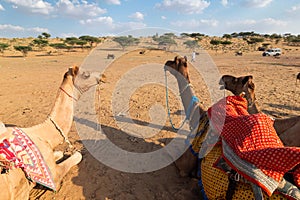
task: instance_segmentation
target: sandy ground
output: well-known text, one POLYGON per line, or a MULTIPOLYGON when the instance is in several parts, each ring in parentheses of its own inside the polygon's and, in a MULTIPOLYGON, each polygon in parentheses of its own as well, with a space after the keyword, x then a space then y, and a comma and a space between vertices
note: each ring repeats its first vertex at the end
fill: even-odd
MULTIPOLYGON (((77 166, 73 167, 69 173, 63 178, 60 190, 55 193, 39 189, 35 189, 31 199, 41 199, 45 200, 56 199, 111 199, 115 200, 124 199, 200 199, 196 180, 180 177, 173 163, 161 169, 146 173, 128 173, 119 171, 103 164, 92 156, 82 143, 74 125, 69 134, 69 139, 83 155, 83 161, 77 166)), ((53 106, 56 93, 62 80, 62 76, 68 67, 75 64, 80 66, 89 52, 70 52, 55 56, 42 56, 30 55, 26 58, 10 56, 0 57, 0 120, 7 124, 12 124, 22 127, 28 127, 43 122, 53 106)), ((229 53, 221 53, 209 52, 220 73, 215 75, 216 83, 219 79, 218 75, 229 74, 237 76, 246 75, 253 75, 256 86, 256 93, 260 106, 265 113, 278 117, 285 117, 299 115, 300 111, 299 97, 300 85, 296 85, 296 76, 300 71, 300 55, 298 51, 286 53, 279 58, 267 57, 262 57, 260 52, 252 52, 246 53, 242 56, 235 56, 233 52, 229 53)), ((111 107, 115 88, 122 76, 137 66, 154 63, 161 64, 161 71, 166 60, 174 59, 174 53, 154 50, 148 50, 143 54, 139 54, 140 50, 130 52, 121 56, 123 52, 118 49, 100 45, 98 50, 101 57, 99 63, 107 64, 113 60, 106 60, 107 53, 113 53, 120 57, 110 64, 104 72, 106 79, 97 89, 101 98, 96 98, 97 112, 103 129, 111 141, 122 149, 132 152, 142 153, 155 151, 166 146, 175 135, 167 120, 161 129, 156 126, 157 134, 148 138, 138 138, 128 134, 117 123, 111 107)), ((166 108, 164 84, 146 84, 136 89, 130 98, 128 112, 130 118, 140 125, 146 125, 152 123, 148 113, 152 105, 159 104, 166 108)), ((210 97, 204 82, 205 77, 198 73, 199 68, 190 66, 190 73, 191 79, 196 95, 207 109, 211 104, 210 97)), ((180 124, 178 113, 180 102, 177 97, 178 93, 170 93, 170 109, 176 125, 180 124)), ((206 65, 199 60, 192 65, 206 65)), ((151 69, 144 73, 150 76, 151 69)), ((136 79, 143 79, 141 76, 136 79)))

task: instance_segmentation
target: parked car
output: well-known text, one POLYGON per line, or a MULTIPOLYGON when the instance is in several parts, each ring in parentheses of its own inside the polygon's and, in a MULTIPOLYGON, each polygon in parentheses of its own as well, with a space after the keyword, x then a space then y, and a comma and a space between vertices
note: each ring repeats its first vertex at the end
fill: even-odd
POLYGON ((271 48, 273 49, 268 49, 268 50, 263 52, 262 56, 280 56, 281 54, 281 49, 279 48, 271 48))

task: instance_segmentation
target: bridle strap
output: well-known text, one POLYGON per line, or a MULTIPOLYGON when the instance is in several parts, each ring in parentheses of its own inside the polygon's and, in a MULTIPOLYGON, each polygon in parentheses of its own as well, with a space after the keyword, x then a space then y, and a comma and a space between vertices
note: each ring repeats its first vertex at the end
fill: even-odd
POLYGON ((61 86, 60 89, 61 90, 68 96, 76 101, 79 100, 77 99, 64 90, 61 86))

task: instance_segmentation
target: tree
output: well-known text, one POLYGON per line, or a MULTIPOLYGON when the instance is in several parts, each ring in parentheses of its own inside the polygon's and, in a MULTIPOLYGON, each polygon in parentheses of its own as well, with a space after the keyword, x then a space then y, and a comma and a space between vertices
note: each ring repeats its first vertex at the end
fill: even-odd
POLYGON ((118 43, 122 48, 124 51, 125 49, 125 48, 129 46, 136 45, 140 42, 138 38, 135 38, 130 35, 128 36, 121 36, 113 38, 113 41, 118 43))
POLYGON ((221 37, 227 39, 232 39, 232 35, 228 34, 225 34, 221 37))
POLYGON ((62 49, 65 49, 70 50, 71 47, 66 45, 65 43, 53 43, 48 46, 50 46, 59 51, 62 49))
POLYGON ((200 47, 200 44, 199 46, 198 41, 194 40, 190 40, 186 41, 182 44, 186 45, 186 47, 192 50, 193 50, 200 47))
POLYGON ((171 37, 169 36, 171 35, 165 34, 159 37, 153 37, 153 40, 158 43, 158 46, 165 46, 166 48, 167 49, 171 49, 169 48, 173 45, 177 45, 176 41, 171 37))
POLYGON ((82 40, 86 41, 90 43, 90 48, 92 48, 94 43, 99 43, 100 42, 99 38, 90 36, 80 36, 79 39, 82 40))
POLYGON ((73 49, 75 45, 78 41, 79 39, 75 37, 67 37, 64 41, 66 44, 70 45, 70 48, 67 49, 69 50, 73 49))
POLYGON ((32 51, 32 47, 30 46, 14 46, 14 48, 17 52, 18 51, 22 52, 24 58, 25 57, 26 57, 29 51, 32 51))
POLYGON ((183 37, 189 37, 191 36, 187 33, 181 33, 180 36, 183 37))
POLYGON ((288 41, 288 45, 294 45, 298 46, 300 43, 300 35, 294 36, 296 35, 290 35, 286 37, 285 40, 287 43, 288 41))
POLYGON ((205 35, 200 33, 194 33, 188 34, 190 33, 181 33, 180 35, 183 37, 190 37, 195 39, 199 41, 203 38, 202 37, 206 36, 205 35))
POLYGON ((275 34, 273 34, 269 37, 272 39, 281 39, 283 37, 279 34, 274 33, 275 34))
POLYGON ((48 38, 52 37, 51 36, 51 35, 45 32, 44 32, 40 35, 38 35, 37 39, 34 39, 31 43, 30 45, 35 46, 36 46, 41 50, 46 46, 48 46, 49 42, 48 43, 48 38))
POLYGON ((227 40, 223 41, 221 41, 221 43, 223 46, 223 51, 224 51, 226 46, 229 45, 233 44, 232 43, 231 41, 227 40))
POLYGON ((48 46, 50 46, 56 49, 68 49, 68 46, 64 43, 53 43, 48 46))
POLYGON ((49 33, 43 32, 42 35, 44 39, 47 39, 51 37, 51 35, 49 33))
POLYGON ((5 50, 9 47, 9 45, 4 43, 0 43, 0 52, 2 55, 3 57, 4 51, 5 50))
POLYGON ((210 42, 211 46, 212 44, 214 49, 215 48, 217 54, 218 49, 218 45, 219 45, 223 42, 219 40, 212 39, 210 42))
POLYGON ((172 38, 175 38, 176 37, 174 33, 165 33, 164 36, 172 38))
POLYGON ((253 46, 254 51, 256 48, 256 44, 259 43, 264 42, 264 38, 255 37, 251 37, 253 38, 250 38, 250 40, 246 40, 248 44, 248 45, 253 46))
POLYGON ((48 40, 43 39, 39 38, 40 39, 34 39, 31 43, 31 45, 36 46, 41 50, 46 46, 49 44, 48 40))
POLYGON ((239 36, 239 34, 235 32, 230 35, 234 38, 240 37, 239 36))
MULTIPOLYGON (((78 40, 76 41, 76 45, 82 46, 81 47, 83 52, 84 46, 85 44, 86 46, 87 42, 88 41, 82 40, 78 40)), ((92 47, 91 45, 90 47, 92 47)))

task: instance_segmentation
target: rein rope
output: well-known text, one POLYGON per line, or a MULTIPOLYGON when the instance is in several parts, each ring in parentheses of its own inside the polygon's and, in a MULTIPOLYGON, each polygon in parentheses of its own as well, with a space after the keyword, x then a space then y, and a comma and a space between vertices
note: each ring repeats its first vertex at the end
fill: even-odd
POLYGON ((49 118, 50 120, 58 131, 59 131, 60 135, 64 138, 65 142, 69 145, 70 148, 74 148, 73 147, 71 143, 68 139, 68 138, 64 133, 63 131, 55 121, 50 117, 49 118))
MULTIPOLYGON (((165 78, 166 94, 166 103, 168 114, 169 120, 171 125, 173 129, 173 130, 177 131, 181 129, 187 120, 188 121, 190 118, 192 109, 194 104, 199 102, 199 100, 196 96, 192 96, 191 100, 186 113, 186 117, 182 123, 177 129, 172 121, 171 114, 169 106, 168 91, 168 85, 166 69, 165 70, 165 78)), ((181 92, 181 93, 185 91, 186 89, 186 88, 190 86, 190 84, 188 84, 181 92)))
MULTIPOLYGON (((49 118, 50 120, 55 127, 63 138, 64 138, 64 141, 68 144, 69 148, 69 149, 73 149, 73 146, 66 135, 65 135, 63 131, 57 123, 50 117, 49 118)), ((69 97, 76 101, 79 100, 77 99, 72 95, 71 95, 61 87, 59 89, 69 97)), ((76 87, 75 87, 80 93, 81 95, 81 91, 76 87)))
MULTIPOLYGON (((60 86, 60 90, 61 90, 68 96, 76 101, 78 101, 78 99, 77 99, 73 96, 71 95, 61 87, 60 86)), ((80 93, 82 92, 75 87, 80 93)))

